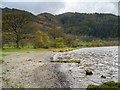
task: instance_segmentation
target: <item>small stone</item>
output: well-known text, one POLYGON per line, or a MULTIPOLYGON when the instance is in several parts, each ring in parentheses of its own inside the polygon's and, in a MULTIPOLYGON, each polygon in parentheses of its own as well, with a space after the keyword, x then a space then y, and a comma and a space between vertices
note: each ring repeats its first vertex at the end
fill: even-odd
POLYGON ((39 61, 37 62, 41 62, 43 61, 39 61))
POLYGON ((32 59, 28 59, 28 61, 32 61, 32 59))

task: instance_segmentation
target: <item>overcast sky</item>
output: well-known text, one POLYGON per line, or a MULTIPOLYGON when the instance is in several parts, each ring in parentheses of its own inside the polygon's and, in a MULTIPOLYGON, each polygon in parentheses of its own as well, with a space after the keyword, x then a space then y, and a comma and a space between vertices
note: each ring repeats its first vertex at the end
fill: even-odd
POLYGON ((16 8, 19 9, 28 11, 36 15, 42 13, 46 12, 54 14, 59 14, 67 12, 72 12, 87 13, 96 13, 94 12, 101 13, 110 13, 118 15, 118 1, 120 0, 106 0, 102 1, 102 0, 98 2, 97 0, 89 0, 89 3, 88 0, 84 0, 84 3, 83 0, 55 0, 57 1, 53 0, 49 0, 49 3, 48 0, 27 0, 29 1, 22 0, 18 1, 20 0, 3 0, 2 3, 2 7, 16 8))

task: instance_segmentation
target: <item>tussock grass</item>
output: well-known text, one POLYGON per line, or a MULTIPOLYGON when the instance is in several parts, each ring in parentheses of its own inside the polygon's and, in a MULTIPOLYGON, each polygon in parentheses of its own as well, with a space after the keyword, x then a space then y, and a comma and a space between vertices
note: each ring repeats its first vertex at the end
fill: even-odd
POLYGON ((55 48, 51 49, 51 51, 56 52, 66 52, 71 51, 76 49, 78 48, 55 48))
POLYGON ((80 63, 80 60, 53 60, 50 62, 54 62, 65 63, 80 63))
POLYGON ((1 64, 5 61, 2 60, 0 60, 0 64, 1 64))

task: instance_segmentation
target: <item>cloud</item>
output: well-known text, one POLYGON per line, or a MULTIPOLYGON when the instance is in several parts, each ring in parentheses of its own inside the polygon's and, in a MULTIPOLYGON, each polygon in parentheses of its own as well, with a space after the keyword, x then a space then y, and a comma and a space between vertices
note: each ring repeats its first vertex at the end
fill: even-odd
POLYGON ((94 12, 103 13, 112 13, 117 15, 118 13, 118 3, 116 2, 66 2, 65 4, 65 8, 60 11, 59 13, 70 12, 74 12, 89 13, 96 13, 94 12))
MULTIPOLYGON (((30 12, 34 14, 39 14, 45 12, 51 13, 54 14, 59 14, 67 12, 73 12, 88 13, 96 13, 94 12, 103 13, 112 13, 117 15, 118 13, 118 0, 106 0, 105 2, 102 0, 96 1, 98 0, 49 0, 49 3, 48 0, 44 0, 45 1, 43 2, 40 1, 44 1, 42 0, 34 0, 36 2, 32 2, 33 0, 29 0, 29 2, 22 2, 23 1, 23 0, 20 2, 15 2, 16 0, 4 0, 3 4, 2 2, 3 7, 15 8, 25 10, 30 12), (8 1, 13 1, 11 2, 6 2, 8 1)), ((26 1, 28 0, 24 0, 25 1, 26 1)), ((20 0, 18 0, 17 0, 18 1, 20 0)))
POLYGON ((31 0, 2 0, 2 2, 118 2, 120 0, 33 0, 35 1, 31 0))
POLYGON ((3 9, 5 7, 14 8, 22 10, 25 10, 30 12, 36 15, 42 13, 46 12, 56 14, 58 14, 59 11, 62 11, 60 10, 64 8, 64 3, 62 2, 57 3, 59 2, 3 2, 2 5, 3 9))

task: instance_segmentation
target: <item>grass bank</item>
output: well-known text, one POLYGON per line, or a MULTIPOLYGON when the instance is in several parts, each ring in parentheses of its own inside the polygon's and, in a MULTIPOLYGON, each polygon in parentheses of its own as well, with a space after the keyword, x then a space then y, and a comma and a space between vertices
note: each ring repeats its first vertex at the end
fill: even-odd
POLYGON ((49 49, 45 49, 41 48, 37 49, 31 48, 4 48, 3 47, 2 52, 25 52, 38 51, 38 52, 41 51, 51 51, 49 49))
POLYGON ((46 51, 59 52, 66 52, 71 51, 79 48, 71 48, 67 47, 63 48, 51 48, 47 49, 41 48, 33 49, 35 48, 17 48, 11 47, 13 48, 6 47, 8 48, 4 48, 3 47, 2 52, 30 52, 35 51, 39 52, 42 51, 46 51))

